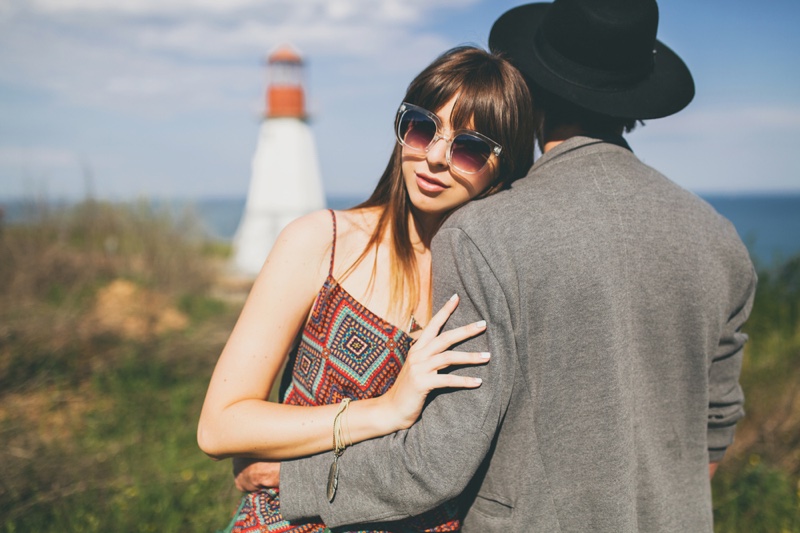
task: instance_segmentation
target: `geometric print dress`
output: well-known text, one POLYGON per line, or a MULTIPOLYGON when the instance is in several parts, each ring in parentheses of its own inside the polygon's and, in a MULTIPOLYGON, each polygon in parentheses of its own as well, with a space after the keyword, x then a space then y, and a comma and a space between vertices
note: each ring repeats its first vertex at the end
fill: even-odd
MULTIPOLYGON (((381 396, 392 386, 410 349, 412 338, 405 332, 373 313, 348 293, 333 276, 336 239, 336 216, 330 209, 333 220, 333 242, 328 276, 318 294, 310 316, 304 327, 300 341, 290 355, 281 388, 282 403, 307 406, 338 404, 346 397, 354 400, 381 396)), ((279 492, 278 488, 268 488, 245 494, 228 530, 234 533, 321 533, 331 531, 320 523, 289 523, 280 515, 279 492)), ((370 526, 380 529, 357 529, 346 533, 399 533, 460 531, 458 508, 454 500, 421 515, 402 521, 370 526)))

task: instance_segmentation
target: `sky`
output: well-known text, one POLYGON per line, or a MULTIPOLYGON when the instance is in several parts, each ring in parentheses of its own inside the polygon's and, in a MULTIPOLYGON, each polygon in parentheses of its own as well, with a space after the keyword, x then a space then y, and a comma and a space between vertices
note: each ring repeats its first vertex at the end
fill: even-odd
MULTIPOLYGON (((247 190, 267 84, 266 55, 278 45, 290 42, 306 59, 306 95, 325 191, 327 195, 364 197, 373 189, 393 147, 392 120, 410 80, 442 51, 464 43, 486 47, 491 23, 503 12, 524 2, 504 0, 0 0, 0 198, 39 197, 77 199, 90 195, 104 199, 243 197, 247 190)), ((637 155, 684 187, 701 194, 800 191, 800 31, 800 2, 789 0, 758 2, 734 0, 661 0, 658 38, 680 54, 693 72, 698 93, 688 108, 673 117, 650 121, 628 137, 637 155)))

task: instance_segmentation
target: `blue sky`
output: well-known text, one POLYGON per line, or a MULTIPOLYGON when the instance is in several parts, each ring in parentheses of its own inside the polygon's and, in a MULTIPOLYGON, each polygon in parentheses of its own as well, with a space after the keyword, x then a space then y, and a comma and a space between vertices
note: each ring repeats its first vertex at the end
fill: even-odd
MULTIPOLYGON (((0 0, 0 198, 43 195, 55 198, 79 198, 89 191, 97 197, 113 199, 180 197, 243 196, 247 190, 266 83, 265 54, 278 44, 291 41, 307 58, 307 94, 324 184, 329 195, 366 195, 375 184, 394 142, 391 122, 409 81, 439 53, 454 45, 470 43, 486 46, 490 24, 504 11, 522 2, 493 0, 0 0)), ((697 94, 693 103, 677 116, 651 121, 628 137, 637 155, 694 192, 800 191, 800 31, 799 1, 665 0, 661 2, 659 38, 683 56, 695 76, 697 94)))

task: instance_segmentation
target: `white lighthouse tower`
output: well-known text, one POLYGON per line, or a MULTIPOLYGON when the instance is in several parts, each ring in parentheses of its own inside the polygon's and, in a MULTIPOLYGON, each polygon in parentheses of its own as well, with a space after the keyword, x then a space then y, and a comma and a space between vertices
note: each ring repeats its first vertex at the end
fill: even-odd
POLYGON ((233 241, 233 267, 241 274, 254 277, 260 270, 280 231, 291 221, 312 211, 324 208, 325 203, 314 141, 305 113, 303 82, 303 60, 295 50, 288 45, 277 48, 267 59, 268 67, 267 111, 260 127, 257 147, 252 162, 252 174, 245 209, 233 241))

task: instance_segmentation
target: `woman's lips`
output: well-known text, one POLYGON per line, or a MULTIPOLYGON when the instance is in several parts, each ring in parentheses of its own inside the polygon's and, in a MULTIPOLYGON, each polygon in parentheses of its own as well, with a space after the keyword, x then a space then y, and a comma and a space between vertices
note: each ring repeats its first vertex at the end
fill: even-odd
POLYGON ((448 188, 445 184, 438 180, 434 178, 422 174, 416 173, 417 183, 420 189, 429 192, 439 192, 444 190, 448 188))

